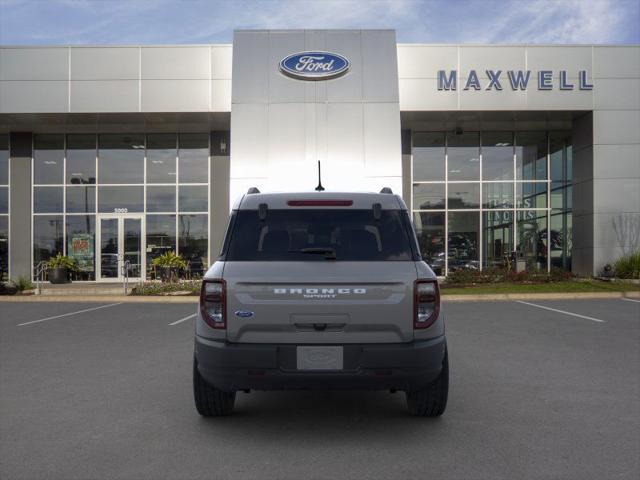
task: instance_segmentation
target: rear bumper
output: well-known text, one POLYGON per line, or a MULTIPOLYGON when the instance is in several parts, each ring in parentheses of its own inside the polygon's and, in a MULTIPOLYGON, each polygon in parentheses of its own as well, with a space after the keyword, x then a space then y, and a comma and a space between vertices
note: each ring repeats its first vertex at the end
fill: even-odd
POLYGON ((199 372, 208 383, 223 391, 248 390, 339 389, 401 390, 410 391, 420 389, 432 382, 440 373, 446 347, 446 336, 403 344, 344 344, 344 369, 340 371, 321 372, 296 370, 296 345, 286 344, 237 344, 211 340, 196 336, 195 345, 195 354, 199 372))

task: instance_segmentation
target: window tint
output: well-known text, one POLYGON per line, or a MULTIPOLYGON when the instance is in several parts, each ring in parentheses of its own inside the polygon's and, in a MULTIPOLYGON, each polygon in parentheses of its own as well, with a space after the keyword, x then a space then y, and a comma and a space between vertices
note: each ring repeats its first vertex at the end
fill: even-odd
POLYGON ((406 227, 407 217, 400 211, 382 211, 380 220, 374 219, 372 210, 342 210, 306 209, 304 210, 269 210, 265 220, 260 220, 257 211, 238 211, 231 238, 227 260, 304 261, 325 261, 329 255, 322 250, 335 252, 335 261, 371 261, 412 260, 412 253, 406 227))

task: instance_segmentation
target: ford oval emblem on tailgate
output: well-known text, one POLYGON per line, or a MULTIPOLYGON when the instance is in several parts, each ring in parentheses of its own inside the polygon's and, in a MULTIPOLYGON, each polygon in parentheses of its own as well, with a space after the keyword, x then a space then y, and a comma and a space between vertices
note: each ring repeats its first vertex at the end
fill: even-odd
POLYGON ((281 60, 280 65, 280 69, 282 73, 293 78, 301 80, 325 80, 337 77, 347 72, 350 67, 350 63, 348 59, 343 56, 338 54, 320 51, 311 51, 296 53, 288 56, 281 60))
POLYGON ((239 317, 244 318, 252 317, 254 314, 254 312, 250 311, 246 311, 240 310, 235 312, 235 315, 239 317))

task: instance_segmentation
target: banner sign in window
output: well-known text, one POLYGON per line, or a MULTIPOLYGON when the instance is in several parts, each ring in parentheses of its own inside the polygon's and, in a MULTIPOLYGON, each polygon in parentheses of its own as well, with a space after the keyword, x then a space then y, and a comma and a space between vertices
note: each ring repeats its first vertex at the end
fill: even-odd
POLYGON ((94 269, 94 234, 74 234, 71 238, 69 256, 77 261, 79 270, 82 271, 92 272, 94 269))

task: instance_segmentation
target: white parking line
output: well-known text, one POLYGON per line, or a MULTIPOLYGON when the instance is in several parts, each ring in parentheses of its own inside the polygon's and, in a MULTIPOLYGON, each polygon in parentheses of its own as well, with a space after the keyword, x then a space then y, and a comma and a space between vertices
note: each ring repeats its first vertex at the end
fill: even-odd
POLYGON ((183 322, 192 318, 196 316, 198 314, 192 314, 188 316, 178 320, 167 325, 172 326, 173 326, 183 322))
POLYGON ((631 302, 640 303, 640 300, 638 300, 627 298, 622 298, 622 300, 631 302))
POLYGON ((93 311, 118 305, 120 305, 122 302, 117 303, 109 304, 87 309, 84 309, 79 311, 71 312, 59 315, 48 317, 19 324, 16 326, 23 326, 47 321, 55 319, 69 316, 87 312, 93 311))
POLYGON ((582 315, 562 310, 556 309, 549 307, 523 301, 516 301, 519 303, 539 308, 551 311, 568 315, 589 320, 600 323, 605 323, 605 321, 603 320, 592 317, 582 315))

